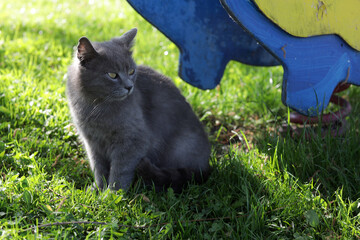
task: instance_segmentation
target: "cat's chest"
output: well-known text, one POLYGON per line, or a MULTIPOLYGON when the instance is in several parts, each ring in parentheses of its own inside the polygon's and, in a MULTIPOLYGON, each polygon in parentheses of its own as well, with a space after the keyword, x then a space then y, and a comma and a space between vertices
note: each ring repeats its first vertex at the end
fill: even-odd
POLYGON ((105 148, 111 145, 125 145, 132 144, 139 141, 141 139, 148 138, 148 131, 146 127, 144 119, 141 113, 128 112, 124 112, 120 113, 115 111, 107 117, 105 115, 101 120, 93 121, 89 121, 83 128, 83 134, 86 140, 105 148))

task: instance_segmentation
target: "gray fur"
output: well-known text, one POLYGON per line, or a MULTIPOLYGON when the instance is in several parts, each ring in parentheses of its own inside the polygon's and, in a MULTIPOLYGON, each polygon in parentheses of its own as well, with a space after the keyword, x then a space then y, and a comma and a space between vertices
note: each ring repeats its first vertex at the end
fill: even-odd
POLYGON ((209 169, 210 146, 206 135, 199 121, 189 105, 170 79, 145 66, 136 66, 131 55, 131 48, 137 29, 132 29, 120 37, 106 42, 92 43, 86 38, 81 38, 72 64, 68 70, 67 95, 72 116, 87 153, 97 186, 102 189, 108 186, 113 189, 127 189, 132 183, 136 170, 147 181, 151 180, 163 186, 182 186, 181 179, 185 172, 189 181, 189 172, 195 175, 199 173, 207 173, 209 169), (116 79, 112 79, 106 74, 110 72, 119 74, 116 79), (136 72, 132 75, 127 74, 132 67, 136 72), (172 177, 174 170, 178 175, 177 180, 172 177))

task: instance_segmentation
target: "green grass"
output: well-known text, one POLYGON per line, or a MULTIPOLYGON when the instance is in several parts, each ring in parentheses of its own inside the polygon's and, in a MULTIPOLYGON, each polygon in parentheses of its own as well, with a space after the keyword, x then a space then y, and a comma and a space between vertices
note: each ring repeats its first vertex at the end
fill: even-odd
POLYGON ((327 136, 323 139, 317 136, 307 141, 303 135, 293 140, 288 134, 282 137, 277 132, 282 123, 286 122, 288 110, 281 104, 282 67, 267 68, 251 67, 232 62, 228 65, 220 86, 213 90, 202 91, 188 85, 177 76, 179 50, 165 37, 137 14, 124 0, 84 1, 55 0, 51 1, 15 1, 0 1, 0 223, 0 239, 27 239, 40 238, 49 239, 225 239, 352 239, 360 237, 360 159, 359 112, 359 88, 353 87, 344 94, 353 104, 353 112, 348 118, 349 128, 345 136, 337 138, 327 136), (94 181, 84 152, 70 119, 65 93, 66 71, 71 61, 73 48, 80 37, 86 35, 90 40, 101 41, 117 36, 134 27, 139 29, 133 56, 138 64, 146 64, 172 78, 187 98, 206 127, 213 145, 211 161, 214 170, 209 180, 203 185, 191 185, 178 196, 172 192, 156 193, 143 187, 141 183, 137 183, 128 193, 105 191, 97 194, 86 189, 94 181))

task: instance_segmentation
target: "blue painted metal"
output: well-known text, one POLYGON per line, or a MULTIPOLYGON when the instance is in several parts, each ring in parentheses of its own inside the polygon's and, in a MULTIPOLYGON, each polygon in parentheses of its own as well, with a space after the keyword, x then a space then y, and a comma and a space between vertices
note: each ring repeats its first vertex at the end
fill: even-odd
POLYGON ((327 106, 334 89, 341 82, 345 82, 353 84, 360 85, 360 53, 352 48, 337 35, 327 35, 304 38, 293 37, 281 29, 261 13, 251 0, 221 0, 221 2, 229 14, 240 25, 252 34, 255 39, 259 42, 282 63, 284 68, 282 100, 284 104, 297 111, 303 114, 312 116, 317 114, 317 110, 321 110, 327 106))
POLYGON ((246 32, 230 19, 218 0, 128 0, 132 7, 162 32, 180 48, 180 60, 179 74, 182 79, 191 84, 202 89, 210 89, 219 84, 226 65, 230 60, 234 60, 251 65, 270 66, 280 64, 277 60, 265 50, 246 32))

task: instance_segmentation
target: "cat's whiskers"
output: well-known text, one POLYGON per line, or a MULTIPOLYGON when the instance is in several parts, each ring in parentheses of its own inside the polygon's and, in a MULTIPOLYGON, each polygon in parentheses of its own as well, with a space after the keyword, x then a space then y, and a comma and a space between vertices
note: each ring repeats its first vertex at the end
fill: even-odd
MULTIPOLYGON (((90 112, 81 125, 82 125, 88 122, 91 118, 94 120, 98 119, 101 115, 101 114, 107 110, 108 109, 103 107, 104 104, 109 102, 112 98, 111 94, 102 101, 96 104, 95 105, 95 106, 92 105, 88 108, 92 108, 90 112)), ((97 97, 93 102, 93 103, 97 103, 95 102, 100 100, 97 97)), ((106 104, 105 106, 107 106, 106 104)))

